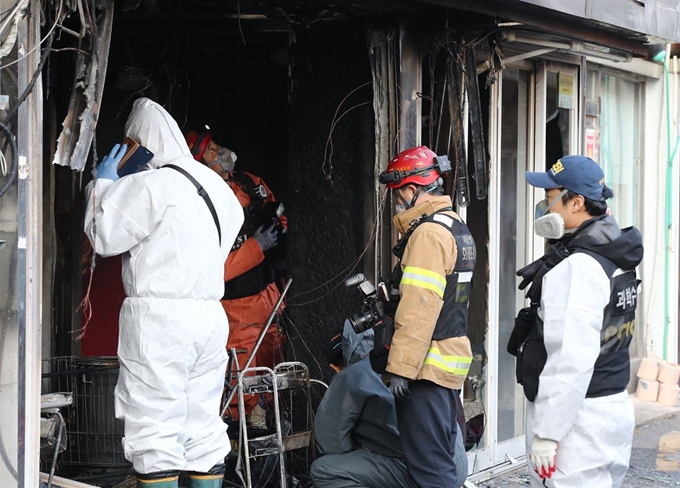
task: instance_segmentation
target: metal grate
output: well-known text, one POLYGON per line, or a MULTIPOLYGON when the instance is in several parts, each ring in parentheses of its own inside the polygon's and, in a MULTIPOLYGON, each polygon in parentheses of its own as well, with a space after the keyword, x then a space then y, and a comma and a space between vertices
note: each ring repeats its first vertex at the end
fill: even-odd
POLYGON ((43 361, 42 393, 65 392, 72 392, 74 400, 73 405, 63 410, 68 436, 68 444, 66 450, 60 455, 59 460, 63 465, 82 465, 111 467, 130 466, 124 457, 122 442, 123 432, 123 422, 115 418, 114 407, 114 389, 118 378, 119 366, 117 357, 56 357, 43 361))

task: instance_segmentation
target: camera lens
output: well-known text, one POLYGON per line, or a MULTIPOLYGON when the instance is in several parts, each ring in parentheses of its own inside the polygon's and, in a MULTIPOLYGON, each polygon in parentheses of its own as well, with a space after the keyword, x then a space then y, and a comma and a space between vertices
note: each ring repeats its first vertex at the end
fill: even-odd
POLYGON ((361 313, 355 314, 348 318, 354 330, 357 334, 361 333, 371 328, 374 322, 374 318, 372 314, 368 312, 361 313))

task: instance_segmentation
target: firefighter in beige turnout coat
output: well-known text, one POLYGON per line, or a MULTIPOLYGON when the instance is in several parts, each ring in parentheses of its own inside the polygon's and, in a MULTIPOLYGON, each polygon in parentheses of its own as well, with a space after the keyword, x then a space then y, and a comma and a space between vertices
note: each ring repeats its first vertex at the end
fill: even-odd
POLYGON ((395 316, 395 329, 388 358, 386 378, 396 399, 397 418, 407 465, 410 473, 421 488, 440 488, 456 486, 457 474, 453 460, 456 435, 457 397, 472 361, 470 342, 466 336, 468 305, 476 253, 474 241, 467 227, 453 210, 451 198, 443 194, 441 174, 451 169, 446 156, 439 157, 425 146, 407 149, 391 161, 386 172, 379 179, 392 189, 401 211, 393 221, 402 238, 393 251, 400 261, 393 277, 393 286, 399 285, 400 299, 395 316))

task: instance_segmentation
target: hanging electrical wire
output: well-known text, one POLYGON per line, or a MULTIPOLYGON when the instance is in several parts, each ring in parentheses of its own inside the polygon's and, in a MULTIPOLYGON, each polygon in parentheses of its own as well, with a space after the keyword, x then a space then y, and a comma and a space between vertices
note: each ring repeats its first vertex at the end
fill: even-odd
MULTIPOLYGON (((85 336, 87 328, 92 317, 92 308, 90 296, 91 292, 93 279, 96 267, 96 251, 93 244, 91 255, 88 284, 83 298, 76 311, 82 310, 85 320, 85 322, 79 330, 73 331, 73 333, 78 333, 75 340, 81 340, 85 336)), ((96 243, 97 232, 96 209, 96 183, 98 178, 97 169, 98 158, 96 133, 94 133, 91 147, 93 168, 92 172, 93 176, 92 185, 92 205, 93 209, 92 230, 92 241, 96 243)))
POLYGON ((11 149, 12 159, 11 169, 9 177, 0 190, 0 197, 4 196, 17 177, 18 171, 18 158, 17 147, 14 135, 8 126, 0 122, 0 129, 5 135, 7 143, 8 142, 11 149))
MULTIPOLYGON (((297 294, 290 297, 289 302, 285 305, 288 307, 297 307, 307 305, 315 302, 327 296, 334 290, 344 283, 345 279, 351 275, 354 269, 359 263, 375 240, 379 231, 378 226, 378 218, 374 223, 367 243, 363 250, 353 261, 337 274, 325 282, 309 290, 297 294), (339 278, 341 278, 334 286, 321 296, 306 302, 300 303, 290 303, 290 300, 312 293, 334 283, 339 278)), ((387 200, 388 191, 386 190, 381 194, 380 205, 380 215, 384 212, 385 205, 387 200)))
POLYGON ((322 171, 327 180, 332 181, 332 171, 333 173, 332 156, 334 151, 333 144, 333 133, 338 122, 349 112, 363 105, 372 104, 372 101, 368 102, 364 102, 351 107, 338 117, 338 114, 345 101, 354 93, 364 87, 372 84, 372 82, 367 82, 352 90, 346 95, 338 105, 331 121, 331 125, 324 150, 324 155, 322 165, 322 171), (330 145, 330 155, 327 153, 330 145), (328 170, 325 168, 328 162, 328 170))
POLYGON ((3 131, 6 135, 6 139, 3 151, 10 145, 12 149, 11 169, 7 180, 0 190, 0 198, 4 195, 15 181, 18 173, 18 157, 15 140, 11 130, 12 120, 17 113, 19 108, 32 91, 39 76, 50 54, 50 51, 54 36, 53 29, 47 39, 47 44, 43 51, 40 62, 27 86, 7 113, 3 131), (11 138, 8 134, 12 134, 11 138))
POLYGON ((20 57, 13 61, 9 63, 5 64, 0 64, 0 70, 4 69, 13 65, 19 62, 29 56, 47 41, 51 37, 59 22, 63 10, 63 6, 64 0, 60 0, 58 13, 55 19, 53 24, 47 34, 42 38, 40 42, 29 51, 20 57))
POLYGON ((5 156, 3 152, 1 150, 0 152, 0 173, 1 171, 3 176, 7 176, 8 170, 7 161, 5 156))

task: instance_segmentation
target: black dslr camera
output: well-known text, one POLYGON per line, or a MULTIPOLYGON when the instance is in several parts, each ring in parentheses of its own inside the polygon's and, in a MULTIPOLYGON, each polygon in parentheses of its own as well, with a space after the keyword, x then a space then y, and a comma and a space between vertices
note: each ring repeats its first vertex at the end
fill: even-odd
POLYGON ((388 302, 389 298, 386 287, 384 283, 379 283, 377 291, 371 282, 361 272, 348 278, 344 283, 347 289, 358 288, 364 298, 362 308, 360 313, 353 314, 349 319, 350 323, 357 334, 365 331, 379 324, 385 316, 385 310, 384 303, 388 302))
POLYGON ((358 334, 373 328, 374 332, 374 347, 370 354, 370 360, 373 370, 379 374, 385 373, 389 351, 394 333, 394 322, 390 305, 395 305, 391 301, 386 286, 383 282, 379 283, 377 289, 373 285, 363 274, 359 273, 345 280, 344 284, 349 289, 358 288, 364 298, 361 312, 353 315, 348 319, 354 330, 358 334), (386 314, 386 304, 388 309, 386 314))

